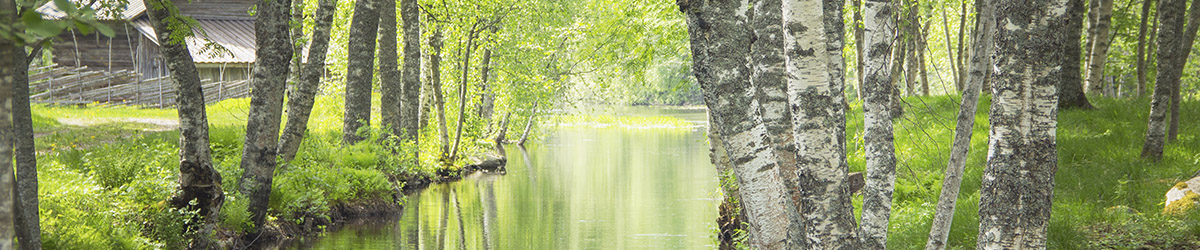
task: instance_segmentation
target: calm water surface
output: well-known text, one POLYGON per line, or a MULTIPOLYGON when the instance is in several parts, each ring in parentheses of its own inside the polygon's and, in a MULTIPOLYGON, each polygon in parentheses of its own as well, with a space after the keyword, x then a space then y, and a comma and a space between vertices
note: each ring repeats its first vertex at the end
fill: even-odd
MULTIPOLYGON (((508 163, 506 175, 475 174, 457 182, 433 185, 408 197, 403 214, 398 218, 386 219, 348 226, 319 238, 296 244, 298 249, 713 249, 718 185, 714 168, 709 161, 704 128, 676 129, 583 128, 557 128, 547 139, 523 149, 511 146, 507 148, 508 163)), ((621 108, 602 112, 641 115, 671 115, 703 125, 705 118, 703 110, 662 108, 621 108)))

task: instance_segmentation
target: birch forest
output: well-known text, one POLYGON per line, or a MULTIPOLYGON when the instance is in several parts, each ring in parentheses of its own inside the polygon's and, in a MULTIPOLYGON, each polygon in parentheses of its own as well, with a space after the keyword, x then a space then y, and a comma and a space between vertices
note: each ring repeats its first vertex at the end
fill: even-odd
POLYGON ((221 0, 0 0, 0 158, 0 232, 0 250, 73 249, 1086 249, 1200 249, 1200 59, 1190 59, 1200 27, 1200 0, 221 0))

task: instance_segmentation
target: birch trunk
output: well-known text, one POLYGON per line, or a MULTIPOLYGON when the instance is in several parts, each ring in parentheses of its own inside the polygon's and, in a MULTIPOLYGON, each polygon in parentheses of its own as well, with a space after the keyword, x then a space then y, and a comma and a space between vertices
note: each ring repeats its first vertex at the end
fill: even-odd
POLYGON ((290 0, 263 0, 258 3, 255 25, 256 43, 256 60, 253 71, 255 75, 249 80, 252 87, 250 109, 247 119, 246 136, 242 153, 241 166, 244 171, 240 179, 239 192, 250 199, 248 208, 254 226, 246 235, 247 239, 255 239, 263 228, 268 208, 272 184, 273 173, 275 169, 282 108, 291 52, 290 40, 288 36, 288 25, 290 0))
POLYGON ((442 31, 435 28, 434 34, 430 37, 429 44, 432 51, 430 55, 430 81, 432 85, 432 94, 434 98, 434 104, 438 114, 439 133, 441 141, 441 154, 439 158, 443 160, 449 158, 449 139, 446 122, 445 113, 445 103, 440 74, 440 66, 441 58, 440 54, 442 49, 442 31))
POLYGON ((1059 85, 1059 107, 1065 109, 1069 108, 1092 109, 1093 107, 1088 100, 1083 88, 1083 80, 1081 76, 1080 58, 1082 53, 1080 45, 1083 13, 1084 9, 1083 0, 1068 0, 1068 18, 1065 23, 1064 45, 1064 49, 1061 54, 1064 58, 1062 62, 1063 74, 1062 80, 1059 85))
MULTIPOLYGON (((204 249, 215 248, 214 242, 207 238, 217 227, 220 209, 224 201, 224 193, 221 186, 223 177, 212 166, 207 117, 203 92, 198 73, 187 45, 182 40, 160 39, 160 47, 172 80, 178 87, 176 98, 180 123, 180 161, 179 192, 171 200, 172 206, 191 210, 198 209, 200 218, 192 220, 203 222, 196 226, 198 234, 191 248, 204 249), (196 201, 194 206, 189 203, 196 201)), ((169 2, 160 0, 149 0, 147 11, 152 24, 157 32, 157 37, 164 38, 192 36, 191 30, 180 31, 163 21, 178 17, 171 13, 178 13, 174 5, 169 2)), ((284 47, 288 43, 285 26, 283 31, 284 47)), ((282 6, 286 24, 287 3, 282 6)), ((290 46, 286 51, 279 52, 290 57, 290 46)), ((281 63, 287 68, 286 57, 281 63)), ((264 199, 263 213, 266 204, 264 199)))
MULTIPOLYGON (((714 119, 713 125, 725 137, 723 141, 739 183, 743 208, 746 213, 750 247, 762 249, 783 249, 787 244, 789 221, 785 211, 788 201, 766 126, 761 121, 759 104, 754 97, 754 89, 749 83, 750 76, 749 59, 752 35, 749 27, 750 3, 745 0, 716 0, 699 2, 679 1, 680 10, 686 13, 694 64, 694 73, 704 93, 705 101, 714 119)), ((783 11, 789 9, 784 4, 783 11)))
MULTIPOLYGON (((400 0, 401 18, 403 22, 403 32, 404 46, 402 95, 400 119, 401 118, 400 126, 404 129, 402 138, 410 140, 415 144, 420 145, 418 136, 422 121, 420 113, 421 101, 421 46, 420 14, 417 0, 400 0)), ((414 151, 414 159, 419 159, 419 151, 414 151)))
MULTIPOLYGON (((946 248, 948 237, 952 222, 961 183, 969 150, 978 103, 981 88, 991 65, 992 50, 994 46, 993 36, 995 31, 995 4, 990 1, 980 1, 977 17, 977 27, 973 35, 973 53, 970 60, 971 66, 963 93, 953 142, 935 215, 925 250, 941 250, 946 248)), ((1078 65, 1077 59, 1074 63, 1078 65)))
MULTIPOLYGON (((6 60, 0 60, 0 160, 0 176, 0 249, 13 249, 15 245, 15 219, 14 215, 15 195, 15 179, 13 170, 14 142, 14 132, 11 108, 13 99, 13 86, 16 80, 16 63, 12 59, 20 47, 11 39, 0 39, 0 58, 6 58, 6 60)), ((0 19, 9 24, 17 22, 16 2, 9 0, 0 0, 0 19)))
POLYGON ((531 109, 529 117, 527 118, 527 122, 522 134, 517 143, 517 145, 523 148, 528 138, 536 116, 539 104, 539 102, 535 101, 531 109))
POLYGON ((1092 29, 1092 40, 1087 63, 1086 74, 1087 92, 1101 94, 1104 86, 1104 68, 1110 43, 1109 36, 1109 32, 1111 24, 1113 4, 1114 0, 1092 0, 1095 1, 1100 1, 1098 11, 1096 14, 1095 29, 1092 29))
POLYGON ((804 228, 803 218, 797 205, 803 197, 798 181, 799 170, 797 167, 795 147, 793 139, 792 117, 788 109, 787 86, 784 75, 785 71, 784 36, 782 13, 783 0, 760 0, 754 5, 753 16, 750 24, 755 38, 750 45, 750 84, 754 89, 755 98, 759 105, 761 117, 775 157, 775 161, 789 201, 784 204, 784 211, 788 219, 787 238, 787 248, 797 249, 803 248, 804 228))
POLYGON ((1159 62, 1154 91, 1151 102, 1147 133, 1140 157, 1155 160, 1161 160, 1164 146, 1167 129, 1166 119, 1168 115, 1172 88, 1180 79, 1185 61, 1179 57, 1186 58, 1188 45, 1183 44, 1184 36, 1184 10, 1187 3, 1183 0, 1161 0, 1158 10, 1161 20, 1161 28, 1158 39, 1157 60, 1159 62))
POLYGON ((378 32, 378 52, 380 96, 381 120, 382 124, 392 136, 401 136, 404 129, 401 124, 401 104, 403 88, 401 81, 401 73, 398 67, 397 40, 397 25, 395 0, 377 0, 379 17, 378 32))
POLYGON ((1138 83, 1136 93, 1138 98, 1139 98, 1145 95, 1146 82, 1146 76, 1147 72, 1146 67, 1146 55, 1147 26, 1149 21, 1150 11, 1153 8, 1155 0, 1143 0, 1141 16, 1141 20, 1138 32, 1138 41, 1136 53, 1136 65, 1137 79, 1138 83))
POLYGON ((348 71, 346 76, 345 91, 345 107, 343 125, 343 142, 349 145, 354 144, 366 138, 357 134, 358 130, 362 127, 370 127, 370 122, 372 82, 374 66, 376 38, 379 21, 379 16, 376 1, 391 1, 389 0, 360 0, 356 2, 350 30, 347 53, 347 65, 348 71))
POLYGON ((859 233, 864 249, 885 249, 895 175, 895 162, 891 113, 891 81, 893 77, 890 63, 894 56, 903 54, 892 52, 892 43, 903 42, 898 37, 895 11, 899 9, 898 0, 866 0, 864 7, 864 24, 867 48, 866 77, 863 88, 864 130, 863 136, 866 162, 866 172, 863 199, 862 222, 859 233))
POLYGON ((476 20, 475 24, 468 32, 464 53, 461 58, 462 62, 460 66, 461 77, 459 81, 458 100, 459 98, 458 118, 454 141, 450 153, 449 161, 454 161, 458 155, 458 151, 461 141, 464 122, 465 122, 467 93, 469 82, 469 77, 470 65, 472 53, 476 46, 474 41, 479 31, 475 28, 479 25, 480 20, 476 20))
POLYGON ((979 235, 977 249, 1046 249, 1046 234, 1051 212, 1054 175, 1057 169, 1057 152, 1056 148, 1057 82, 1061 80, 1061 36, 1065 35, 1063 21, 1067 18, 1068 0, 1031 2, 1018 0, 998 1, 996 11, 995 57, 996 73, 992 79, 993 102, 990 113, 991 128, 989 138, 988 165, 985 170, 981 187, 979 235))
POLYGON ((803 194, 801 212, 805 217, 805 246, 812 249, 859 249, 860 243, 856 233, 848 179, 848 167, 845 156, 845 127, 843 86, 844 60, 842 54, 844 29, 842 15, 843 1, 785 0, 783 10, 785 33, 784 39, 787 73, 788 95, 795 139, 803 194))
POLYGON ((306 132, 307 126, 315 100, 315 96, 319 90, 321 77, 325 70, 325 61, 334 13, 336 12, 336 3, 332 0, 319 0, 318 7, 314 20, 314 27, 309 48, 308 62, 302 66, 299 81, 288 95, 287 110, 287 122, 281 134, 278 150, 284 163, 294 159, 306 132))

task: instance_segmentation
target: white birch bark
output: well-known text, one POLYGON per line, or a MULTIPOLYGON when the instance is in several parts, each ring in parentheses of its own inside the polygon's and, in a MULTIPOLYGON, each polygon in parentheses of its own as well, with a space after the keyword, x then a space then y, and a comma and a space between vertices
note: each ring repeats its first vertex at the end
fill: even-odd
POLYGON ((993 101, 990 112, 991 128, 989 138, 988 164, 983 177, 980 202, 980 223, 977 249, 1046 249, 1047 229, 1051 211, 1054 175, 1057 169, 1056 133, 1057 97, 1057 86, 1062 74, 1060 52, 1063 46, 1055 41, 1066 34, 1061 30, 1067 14, 1068 0, 1036 1, 1003 0, 998 2, 996 8, 995 60, 996 71, 993 77, 993 101))
POLYGON ((901 40, 897 38, 896 11, 899 6, 892 0, 866 0, 864 6, 864 21, 866 52, 864 92, 864 144, 866 163, 866 169, 862 218, 859 234, 864 249, 885 249, 894 188, 896 159, 894 152, 892 120, 890 116, 891 93, 894 86, 891 82, 891 56, 904 54, 892 52, 893 46, 901 40))
POLYGON ((1084 89, 1089 93, 1102 93, 1102 89, 1104 84, 1104 68, 1108 50, 1110 46, 1109 32, 1111 24, 1113 6, 1114 0, 1092 0, 1095 1, 1100 1, 1096 14, 1095 27, 1091 30, 1095 33, 1090 35, 1093 39, 1090 43, 1086 72, 1086 81, 1087 87, 1084 89))
POLYGON ((745 0, 722 0, 718 1, 679 1, 680 10, 687 14, 696 77, 704 92, 705 101, 713 117, 713 124, 724 138, 723 143, 740 186, 739 191, 748 224, 749 240, 751 248, 768 249, 781 249, 785 247, 789 223, 785 211, 788 202, 772 145, 761 116, 759 103, 755 96, 755 89, 750 83, 749 55, 751 43, 751 34, 747 22, 752 12, 750 3, 745 0))
POLYGON ((804 197, 802 201, 802 213, 805 217, 805 246, 812 249, 859 249, 847 180, 848 170, 845 160, 844 127, 843 66, 841 55, 842 42, 841 1, 795 0, 783 0, 784 44, 789 103, 793 118, 794 139, 796 143, 800 182, 804 197))

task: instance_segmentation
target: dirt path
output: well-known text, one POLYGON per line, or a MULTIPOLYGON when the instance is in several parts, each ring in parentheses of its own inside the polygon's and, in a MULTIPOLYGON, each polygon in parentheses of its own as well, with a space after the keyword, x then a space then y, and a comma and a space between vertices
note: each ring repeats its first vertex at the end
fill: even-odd
POLYGON ((139 123, 151 125, 146 131, 163 131, 176 129, 179 125, 179 121, 175 119, 151 118, 112 118, 96 119, 74 118, 59 118, 57 121, 61 124, 75 126, 91 126, 106 123, 115 123, 120 122, 139 123))

